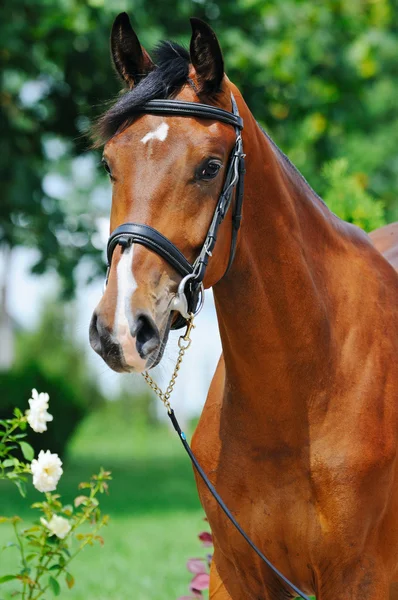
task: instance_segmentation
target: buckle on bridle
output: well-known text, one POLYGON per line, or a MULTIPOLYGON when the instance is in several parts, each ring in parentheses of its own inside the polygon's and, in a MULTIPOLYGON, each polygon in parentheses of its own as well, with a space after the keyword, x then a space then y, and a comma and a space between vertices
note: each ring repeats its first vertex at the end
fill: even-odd
POLYGON ((212 244, 212 238, 208 238, 205 242, 204 246, 204 250, 208 257, 212 257, 212 252, 210 249, 210 248, 212 244))

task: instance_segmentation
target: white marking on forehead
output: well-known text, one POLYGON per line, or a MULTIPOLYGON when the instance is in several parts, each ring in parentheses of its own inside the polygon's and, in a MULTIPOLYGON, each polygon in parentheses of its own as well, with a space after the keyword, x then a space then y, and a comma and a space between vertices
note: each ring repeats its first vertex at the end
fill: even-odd
POLYGON ((134 244, 129 247, 125 248, 117 265, 117 300, 115 312, 114 326, 113 333, 117 337, 129 334, 129 323, 128 316, 131 311, 131 297, 137 288, 137 284, 132 271, 132 267, 134 251, 134 244))
POLYGON ((142 143, 145 144, 152 139, 156 139, 160 141, 165 141, 166 137, 167 138, 169 127, 168 123, 162 122, 155 130, 147 133, 141 140, 142 143))

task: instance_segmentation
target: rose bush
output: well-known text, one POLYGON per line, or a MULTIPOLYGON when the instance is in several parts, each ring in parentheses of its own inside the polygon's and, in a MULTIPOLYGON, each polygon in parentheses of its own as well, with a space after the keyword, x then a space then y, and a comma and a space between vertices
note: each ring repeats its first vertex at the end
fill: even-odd
POLYGON ((27 424, 38 434, 47 430, 47 424, 54 419, 49 412, 49 396, 45 393, 39 393, 34 388, 29 403, 29 408, 24 415, 19 409, 15 409, 13 418, 0 420, 0 478, 16 484, 22 496, 26 496, 26 485, 30 474, 34 486, 38 491, 45 494, 44 500, 33 504, 32 508, 40 512, 40 516, 33 525, 25 527, 19 516, 9 517, 0 517, 0 523, 10 523, 14 530, 16 542, 9 544, 19 549, 20 564, 15 572, 0 576, 0 584, 11 582, 17 584, 11 595, 27 600, 44 599, 44 595, 50 590, 55 597, 61 594, 61 586, 59 580, 62 575, 68 588, 74 587, 74 579, 69 569, 70 563, 85 546, 104 542, 98 532, 108 521, 108 516, 102 514, 99 505, 98 495, 107 492, 111 473, 102 469, 88 481, 80 484, 79 489, 88 493, 79 492, 72 505, 63 505, 59 495, 51 493, 55 491, 63 473, 62 462, 57 454, 41 450, 35 460, 33 448, 25 441, 27 424), (89 532, 86 527, 83 534, 80 530, 83 524, 89 525, 89 532), (20 451, 24 460, 20 460, 20 451))

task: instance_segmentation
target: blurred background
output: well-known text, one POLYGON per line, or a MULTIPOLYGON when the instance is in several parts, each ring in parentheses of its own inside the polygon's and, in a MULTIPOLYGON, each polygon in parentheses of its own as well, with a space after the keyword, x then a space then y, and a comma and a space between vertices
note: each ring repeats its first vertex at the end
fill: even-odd
MULTIPOLYGON (((202 17, 214 27, 223 49, 227 73, 240 88, 254 115, 335 213, 369 231, 398 218, 398 4, 397 0, 213 0, 124 0, 3 0, 0 9, 0 161, 1 179, 0 226, 0 417, 8 416, 15 404, 25 409, 32 387, 49 393, 54 423, 42 437, 29 440, 36 446, 61 453, 66 466, 60 492, 73 497, 76 484, 103 465, 115 475, 104 508, 112 517, 104 548, 89 549, 74 570, 77 588, 67 593, 71 599, 104 599, 171 600, 186 592, 189 577, 184 566, 187 558, 201 553, 196 536, 204 526, 189 463, 163 419, 161 408, 143 385, 140 377, 114 375, 88 347, 88 323, 102 291, 111 189, 100 165, 100 153, 90 150, 89 126, 121 88, 111 67, 108 43, 111 25, 118 12, 127 10, 143 45, 149 50, 161 39, 172 39, 188 46, 190 37, 189 16, 202 17)), ((201 410, 220 349, 212 298, 209 293, 179 380, 174 405, 189 431, 201 410)), ((0 513, 19 512, 29 520, 29 505, 2 484, 0 488, 0 513)), ((174 336, 156 378, 164 382, 170 374, 176 355, 174 336)), ((1 555, 0 575, 13 557, 11 549, 1 555)), ((7 541, 7 527, 0 526, 0 543, 7 541)))

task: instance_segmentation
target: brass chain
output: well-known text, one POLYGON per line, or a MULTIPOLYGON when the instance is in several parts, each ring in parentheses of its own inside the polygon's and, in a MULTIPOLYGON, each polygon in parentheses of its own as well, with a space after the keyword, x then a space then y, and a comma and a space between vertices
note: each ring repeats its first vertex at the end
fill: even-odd
POLYGON ((142 375, 149 386, 160 399, 163 403, 169 414, 172 411, 170 402, 170 398, 174 388, 185 352, 187 351, 190 346, 192 341, 190 336, 192 330, 195 326, 193 322, 194 315, 191 313, 188 320, 187 329, 185 335, 181 336, 178 341, 179 351, 175 368, 168 385, 164 393, 149 374, 148 371, 143 372, 142 375))

